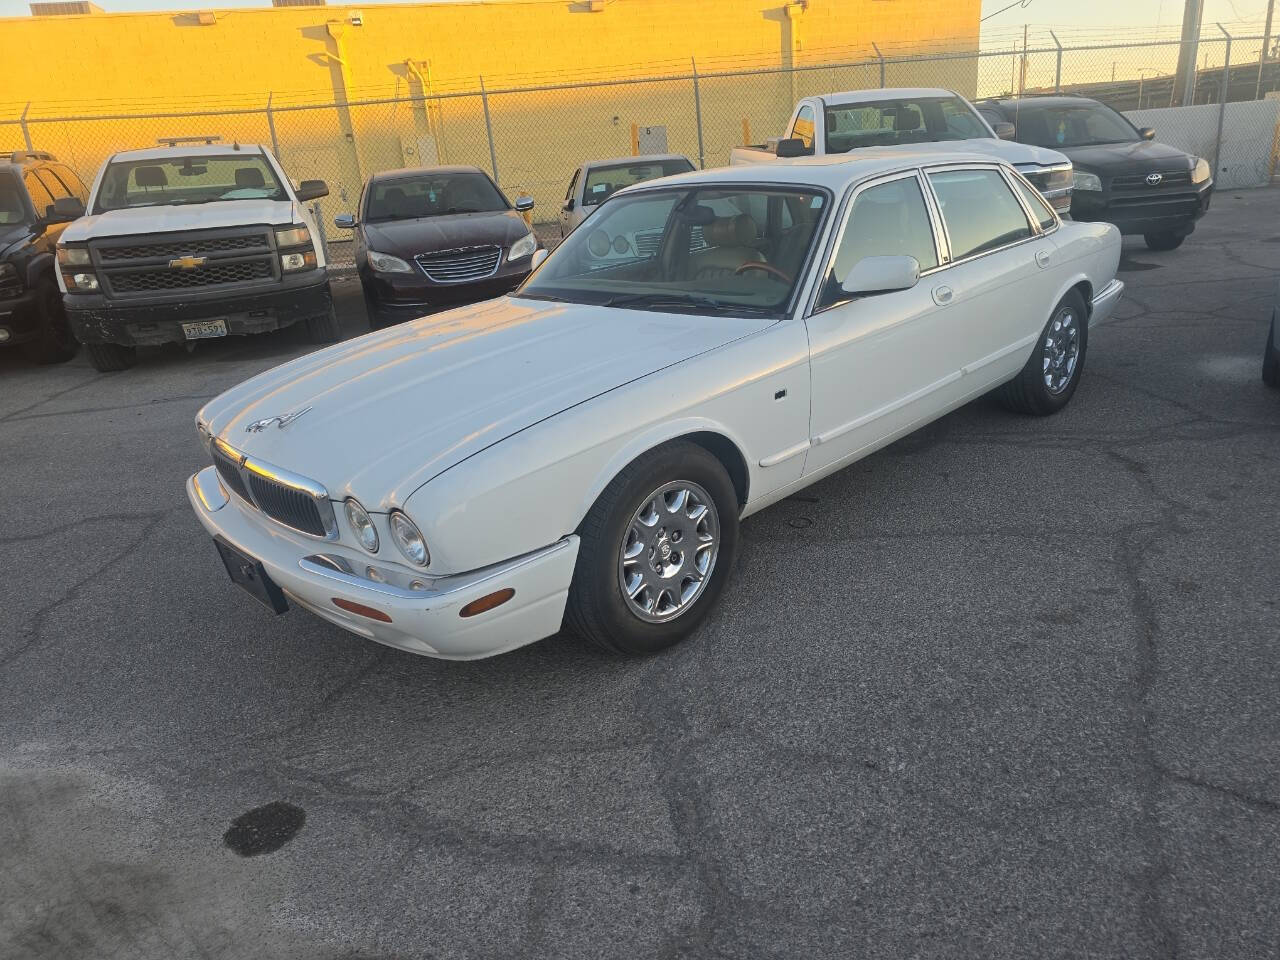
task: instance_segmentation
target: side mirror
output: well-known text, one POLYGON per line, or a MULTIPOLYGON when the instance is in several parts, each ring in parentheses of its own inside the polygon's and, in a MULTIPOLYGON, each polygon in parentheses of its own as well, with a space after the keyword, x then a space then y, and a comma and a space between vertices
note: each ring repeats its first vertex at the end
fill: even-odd
POLYGON ((575 201, 573 198, 569 198, 562 206, 562 210, 566 212, 570 212, 574 210, 575 206, 575 201))
POLYGON ((47 224, 62 223, 73 221, 85 215, 85 207, 78 197, 60 197, 51 205, 47 207, 44 219, 47 224))
POLYGON ((345 229, 353 229, 356 224, 356 219, 354 215, 349 213, 335 215, 333 222, 337 227, 345 229))
POLYGON ((296 197, 299 202, 303 202, 327 196, 329 192, 327 185, 323 180, 314 179, 301 181, 296 192, 296 197))
POLYGON ((783 138, 778 141, 775 150, 775 155, 779 158, 792 158, 810 155, 814 152, 811 148, 806 146, 803 140, 799 138, 783 138))
POLYGON ((517 212, 525 212, 534 208, 534 202, 533 198, 527 195, 521 195, 516 198, 514 205, 517 212))
POLYGON ((864 258, 857 262, 840 284, 844 293, 855 296, 865 296, 909 289, 918 284, 920 267, 916 258, 908 256, 876 256, 864 258))
POLYGON ((1139 130, 1139 134, 1142 140, 1149 141, 1153 140, 1155 138, 1156 132, 1155 128, 1149 127, 1144 127, 1139 130))
POLYGON ((538 248, 533 254, 531 258, 531 271, 536 269, 549 257, 549 252, 544 248, 538 248))
POLYGON ((1001 140, 1012 141, 1016 138, 1016 128, 1013 123, 1005 121, 998 121, 993 124, 993 128, 997 138, 1001 140))

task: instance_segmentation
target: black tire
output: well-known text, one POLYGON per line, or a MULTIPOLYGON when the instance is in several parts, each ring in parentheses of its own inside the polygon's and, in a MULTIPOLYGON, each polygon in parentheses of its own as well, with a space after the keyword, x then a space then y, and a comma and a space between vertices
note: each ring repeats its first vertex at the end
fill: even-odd
POLYGON ((1277 333, 1276 314, 1274 309, 1263 362, 1262 377, 1264 383, 1273 388, 1280 388, 1280 346, 1277 342, 1277 333))
POLYGON ((308 318, 305 322, 307 336, 310 342, 318 344, 332 343, 341 339, 340 327, 335 308, 331 305, 326 313, 316 317, 308 318))
POLYGON ((80 345, 72 332, 66 315, 61 294, 53 278, 42 280, 38 288, 38 303, 40 315, 39 338, 24 344, 24 353, 31 361, 42 364, 54 364, 68 361, 78 353, 80 345))
POLYGON ((89 343, 86 347, 92 365, 98 372, 119 372, 133 367, 137 361, 137 352, 136 347, 110 343, 89 343))
POLYGON ((1149 233, 1144 235, 1144 239, 1148 248, 1154 251, 1170 251, 1179 248, 1186 238, 1186 234, 1164 233, 1149 233))
POLYGON ((1078 290, 1072 290, 1059 301, 1036 341, 1031 355, 1019 375, 997 390, 996 395, 1006 407, 1016 412, 1040 416, 1047 416, 1058 412, 1069 402, 1080 380, 1087 354, 1088 326, 1087 312, 1084 300, 1078 290), (1068 312, 1072 315, 1077 333, 1078 345, 1075 362, 1065 383, 1057 390, 1052 390, 1046 382, 1046 361, 1050 355, 1047 344, 1052 332, 1068 312))
MULTIPOLYGON (((648 452, 628 465, 603 491, 579 527, 580 545, 566 612, 566 625, 589 642, 611 653, 632 656, 652 654, 678 643, 696 629, 716 602, 730 574, 738 543, 740 506, 734 486, 722 463, 704 448, 688 441, 675 441, 648 452), (632 610, 623 592, 621 568, 623 544, 631 529, 633 518, 666 483, 678 482, 700 487, 709 497, 715 512, 711 518, 718 528, 719 546, 702 588, 688 602, 688 607, 661 622, 649 622, 632 610)), ((669 581, 678 589, 690 558, 698 552, 686 556, 682 551, 679 570, 669 581)), ((683 541, 672 532, 666 548, 676 555, 672 545, 683 541)), ((648 562, 652 551, 641 559, 648 562)))
POLYGON ((376 301, 369 291, 368 287, 362 284, 362 296, 366 311, 368 327, 372 330, 380 330, 384 325, 380 319, 376 301))

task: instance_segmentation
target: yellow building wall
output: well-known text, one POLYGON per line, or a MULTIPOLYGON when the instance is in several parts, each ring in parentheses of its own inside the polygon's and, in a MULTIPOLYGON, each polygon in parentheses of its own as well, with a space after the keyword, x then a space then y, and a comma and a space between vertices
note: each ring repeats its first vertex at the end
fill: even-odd
MULTIPOLYGON (((590 0, 508 0, 497 2, 214 10, 214 24, 202 26, 198 13, 146 13, 0 19, 7 64, 0 74, 0 151, 24 146, 17 118, 25 108, 33 146, 54 151, 89 178, 110 152, 154 143, 158 136, 208 135, 271 144, 265 107, 270 94, 280 158, 293 178, 326 178, 333 192, 325 214, 351 208, 364 178, 380 169, 434 162, 471 163, 490 169, 491 161, 481 98, 450 94, 475 90, 484 76, 500 183, 509 193, 532 192, 543 218, 550 217, 572 171, 582 160, 632 153, 632 124, 666 126, 668 148, 700 160, 693 81, 654 78, 691 72, 690 57, 699 61, 704 163, 718 166, 743 138, 744 122, 756 140, 778 134, 797 96, 880 84, 877 68, 825 68, 822 64, 872 55, 872 42, 889 56, 976 49, 980 0, 817 0, 787 4, 759 0, 606 0, 596 13, 590 0), (573 86, 602 78, 638 81, 605 86, 573 86), (533 92, 501 92, 531 85, 561 85, 533 92), (391 100, 338 109, 333 102, 391 100)), ((946 86, 972 94, 977 76, 976 59, 962 59, 916 66, 891 65, 886 82, 946 86)))

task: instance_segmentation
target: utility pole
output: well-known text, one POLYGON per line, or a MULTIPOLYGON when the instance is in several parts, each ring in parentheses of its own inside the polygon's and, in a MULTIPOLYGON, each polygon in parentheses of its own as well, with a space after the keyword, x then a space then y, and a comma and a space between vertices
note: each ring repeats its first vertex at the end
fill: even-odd
POLYGON ((1196 83, 1198 51, 1197 47, 1203 15, 1203 0, 1185 0, 1178 64, 1173 86, 1174 97, 1179 105, 1189 105, 1193 103, 1196 83))

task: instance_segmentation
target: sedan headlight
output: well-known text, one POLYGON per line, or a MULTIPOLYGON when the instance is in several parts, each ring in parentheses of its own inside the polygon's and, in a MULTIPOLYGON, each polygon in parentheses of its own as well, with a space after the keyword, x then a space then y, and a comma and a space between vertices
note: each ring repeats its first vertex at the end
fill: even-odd
POLYGON ((379 537, 376 529, 367 511, 353 498, 348 498, 345 502, 345 514, 350 527, 361 547, 370 553, 377 553, 379 548, 379 537))
POLYGON ((400 552, 414 565, 426 567, 430 562, 430 555, 425 540, 416 525, 402 512, 393 510, 390 514, 389 521, 393 537, 400 552))
POLYGON ((0 263, 0 282, 5 282, 13 280, 17 277, 17 271, 13 264, 9 263, 0 263))
POLYGON ((387 254, 369 250, 367 256, 369 264, 376 272, 389 273, 412 273, 411 265, 400 258, 387 254))
POLYGON ((309 230, 305 224, 296 224, 289 227, 277 228, 276 235, 277 247, 281 248, 310 245, 311 241, 309 230))
POLYGON ((1075 170, 1073 174, 1073 189, 1081 191, 1102 191, 1102 186, 1099 175, 1079 170, 1075 170))
POLYGON ((81 246, 68 246, 59 244, 57 248, 57 258, 59 263, 64 266, 88 266, 91 261, 88 248, 81 246))
POLYGON ((1191 180, 1193 184, 1198 184, 1203 183, 1209 180, 1211 176, 1211 169, 1208 163, 1204 158, 1194 158, 1191 167, 1191 180))
POLYGON ((510 249, 508 256, 508 262, 512 262, 529 256, 536 250, 537 242, 534 234, 530 233, 515 242, 510 249))

